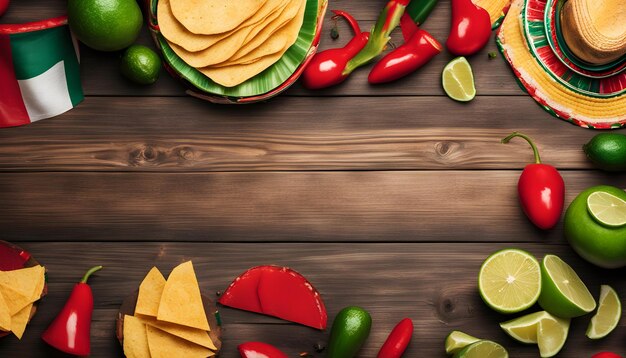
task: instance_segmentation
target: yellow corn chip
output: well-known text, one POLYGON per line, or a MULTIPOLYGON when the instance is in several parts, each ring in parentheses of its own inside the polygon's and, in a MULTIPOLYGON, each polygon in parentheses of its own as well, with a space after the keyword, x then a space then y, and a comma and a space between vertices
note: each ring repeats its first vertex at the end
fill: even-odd
POLYGON ((25 330, 27 324, 30 317, 31 310, 33 305, 34 304, 30 303, 16 314, 11 317, 11 329, 15 336, 19 339, 21 339, 25 330))
POLYGON ((210 356, 214 353, 207 348, 195 344, 148 325, 146 328, 150 353, 152 358, 170 358, 175 357, 196 358, 194 357, 202 358, 210 356))
POLYGON ((30 297, 27 297, 17 292, 11 288, 4 286, 0 286, 0 292, 2 292, 4 298, 7 305, 9 309, 9 313, 12 315, 16 314, 31 303, 33 302, 30 297))
POLYGON ((150 358, 150 354, 147 337, 146 326, 141 320, 133 316, 125 315, 124 319, 123 336, 124 337, 123 346, 124 353, 127 358, 150 358))
POLYGON ((199 329, 166 322, 159 321, 152 317, 143 316, 138 318, 144 323, 148 325, 159 329, 163 331, 186 340, 188 341, 213 350, 217 350, 207 331, 199 329))
POLYGON ((191 260, 174 267, 166 282, 158 309, 157 319, 159 320, 196 328, 208 331, 209 327, 202 301, 201 294, 191 260))
POLYGON ((160 301, 166 281, 164 277, 157 267, 153 267, 146 276, 140 285, 136 307, 134 313, 155 317, 157 316, 160 301))
POLYGON ((39 265, 32 267, 9 271, 0 271, 0 286, 7 287, 24 296, 30 299, 36 295, 35 291, 44 274, 44 267, 39 265))
POLYGON ((0 330, 6 331, 10 331, 11 329, 11 316, 8 305, 7 304, 1 292, 0 293, 0 330))
POLYGON ((35 286, 35 289, 32 296, 31 297, 32 302, 34 302, 40 299, 45 285, 45 267, 42 267, 41 273, 42 274, 38 276, 38 280, 35 286))

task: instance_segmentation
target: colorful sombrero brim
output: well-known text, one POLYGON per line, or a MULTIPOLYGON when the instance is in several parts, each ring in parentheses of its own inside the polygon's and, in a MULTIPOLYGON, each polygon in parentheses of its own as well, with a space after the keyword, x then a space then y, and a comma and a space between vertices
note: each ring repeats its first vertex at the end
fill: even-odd
POLYGON ((597 98, 574 92, 561 84, 548 74, 528 49, 522 26, 522 10, 525 0, 514 0, 497 36, 498 44, 504 56, 510 64, 522 87, 545 109, 551 114, 580 126, 589 128, 604 129, 619 128, 626 125, 626 94, 607 98, 597 98))
POLYGON ((501 23, 505 16, 511 4, 511 0, 473 0, 474 4, 485 9, 489 13, 493 29, 497 28, 501 23))

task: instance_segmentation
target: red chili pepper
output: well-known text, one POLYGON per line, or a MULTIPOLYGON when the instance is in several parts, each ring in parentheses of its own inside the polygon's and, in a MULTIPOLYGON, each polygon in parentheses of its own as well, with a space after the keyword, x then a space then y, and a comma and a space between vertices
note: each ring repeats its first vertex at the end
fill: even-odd
POLYGON ((409 318, 405 318, 398 323, 391 332, 377 355, 378 358, 400 358, 403 354, 410 342, 413 332, 413 323, 409 318))
POLYGON ((436 55, 441 52, 442 48, 441 44, 423 29, 418 29, 404 44, 385 55, 372 69, 368 77, 369 83, 376 84, 394 81, 411 73, 427 63, 436 55))
POLYGON ((65 305, 61 311, 42 335, 42 339, 51 346, 66 353, 81 356, 85 356, 90 354, 90 335, 91 321, 93 309, 93 297, 91 289, 87 282, 88 278, 95 272, 103 268, 101 266, 95 266, 88 270, 80 282, 75 285, 65 305))
POLYGON ((6 11, 9 5, 9 0, 0 0, 0 16, 2 16, 6 11))
POLYGON ((303 85, 309 89, 319 89, 329 87, 341 83, 348 77, 349 73, 343 73, 348 61, 358 54, 365 46, 369 38, 369 32, 361 32, 360 28, 357 22, 351 15, 344 11, 338 10, 332 10, 336 17, 341 17, 345 18, 352 28, 355 35, 352 40, 342 48, 333 49, 322 51, 314 55, 314 56, 303 72, 302 77, 303 85))
POLYGON ((519 199, 523 210, 529 219, 538 227, 545 230, 554 227, 560 219, 563 210, 565 189, 563 179, 555 167, 546 164, 542 164, 537 147, 529 137, 520 133, 515 132, 502 140, 502 143, 508 143, 513 137, 520 137, 526 140, 530 145, 534 153, 535 163, 527 165, 524 169, 519 179, 518 186, 519 199))
POLYGON ((611 352, 601 352, 592 356, 591 358, 621 358, 623 357, 619 355, 611 352))
POLYGON ((277 348, 269 344, 261 342, 246 342, 238 346, 238 350, 242 358, 288 358, 288 356, 277 348))
POLYGON ((451 53, 460 56, 468 56, 477 52, 487 44, 491 34, 491 22, 489 13, 484 9, 476 5, 470 0, 452 0, 452 23, 450 33, 446 43, 446 46, 451 53))

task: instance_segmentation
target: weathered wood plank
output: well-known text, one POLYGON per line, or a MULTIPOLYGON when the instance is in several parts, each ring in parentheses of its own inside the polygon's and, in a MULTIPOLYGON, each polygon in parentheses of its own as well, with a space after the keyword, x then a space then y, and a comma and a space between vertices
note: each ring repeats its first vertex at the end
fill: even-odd
MULTIPOLYGON (((121 76, 117 67, 119 53, 96 52, 82 45, 82 78, 86 95, 173 96, 184 96, 184 86, 172 78, 165 72, 155 86, 135 86, 121 76)), ((302 88, 298 82, 285 95, 304 96, 385 95, 383 96, 444 95, 440 82, 440 75, 444 66, 453 56, 444 52, 418 72, 400 81, 388 85, 370 86, 366 80, 371 66, 356 71, 347 82, 335 88, 318 91, 309 91, 302 88)), ((508 66, 502 58, 489 60, 486 53, 496 51, 495 41, 490 41, 487 47, 471 59, 476 79, 478 95, 524 95, 517 85, 508 66)), ((20 0, 14 1, 8 13, 1 19, 2 23, 31 21, 61 15, 64 11, 65 1, 54 1, 20 0)), ((363 29, 370 28, 385 2, 373 0, 350 1, 342 0, 332 0, 329 8, 340 8, 351 12, 360 22, 363 29)), ((423 27, 434 35, 441 43, 445 43, 449 29, 450 15, 450 7, 449 0, 441 0, 423 27)), ((333 42, 328 35, 332 25, 331 14, 327 13, 320 50, 344 45, 352 35, 345 22, 339 21, 340 39, 333 42)), ((152 41, 144 25, 144 30, 138 42, 154 47, 152 41)), ((396 44, 402 44, 401 34, 397 31, 393 33, 392 42, 396 44)))
MULTIPOLYGON (((350 305, 359 305, 371 312, 373 319, 372 332, 360 356, 373 357, 395 323, 407 315, 414 320, 415 332, 407 357, 443 357, 443 339, 450 330, 459 329, 480 337, 492 339, 505 345, 513 357, 537 357, 536 347, 517 344, 499 329, 498 323, 511 317, 494 313, 482 302, 476 289, 476 278, 481 262, 494 250, 514 246, 527 250, 540 258, 547 253, 556 254, 572 265, 597 298, 600 284, 611 284, 623 298, 626 294, 626 286, 623 280, 624 270, 602 270, 582 261, 566 246, 534 243, 468 244, 455 244, 453 251, 446 243, 404 244, 290 244, 142 243, 103 243, 99 242, 31 243, 22 244, 47 267, 50 290, 21 343, 12 337, 0 340, 0 355, 22 357, 55 356, 38 337, 59 310, 82 270, 95 264, 103 264, 105 268, 90 280, 95 298, 94 322, 92 326, 93 357, 120 357, 120 348, 114 337, 114 320, 119 306, 126 296, 134 291, 149 268, 156 264, 166 275, 178 262, 193 259, 200 286, 210 292, 223 290, 232 279, 249 267, 262 264, 274 264, 290 266, 305 275, 321 293, 327 307, 330 321, 341 308, 350 305)), ((279 320, 222 307, 221 312, 225 327, 224 358, 237 357, 235 345, 250 340, 261 340, 277 345, 294 357, 301 351, 313 352, 312 347, 317 341, 326 342, 328 332, 320 332, 296 325, 286 324, 279 320)), ((560 357, 587 357, 600 350, 622 351, 625 325, 623 321, 614 333, 597 344, 587 339, 584 334, 589 317, 574 319, 569 339, 560 357)))
POLYGON ((520 169, 533 159, 531 150, 522 139, 503 146, 498 141, 516 129, 534 137, 546 162, 555 164, 562 169, 591 169, 581 148, 596 132, 581 129, 549 116, 527 97, 481 97, 466 105, 443 98, 425 97, 379 98, 278 98, 271 102, 253 106, 215 106, 190 98, 123 98, 99 97, 89 98, 77 108, 57 118, 45 120, 25 127, 3 129, 0 133, 0 171, 82 170, 101 171, 209 171, 310 170, 479 169, 520 169))
MULTIPOLYGON (((563 242, 560 225, 552 231, 541 232, 528 223, 517 202, 518 171, 477 171, 357 172, 298 172, 186 174, 56 173, 4 174, 0 176, 0 224, 3 236, 10 240, 62 241, 66 240, 143 241, 161 240, 184 241, 440 241, 458 242, 481 241, 532 242, 540 238, 550 243, 563 242)), ((566 204, 584 188, 602 183, 624 186, 626 175, 603 176, 590 172, 567 171, 563 173, 567 189, 566 204)))

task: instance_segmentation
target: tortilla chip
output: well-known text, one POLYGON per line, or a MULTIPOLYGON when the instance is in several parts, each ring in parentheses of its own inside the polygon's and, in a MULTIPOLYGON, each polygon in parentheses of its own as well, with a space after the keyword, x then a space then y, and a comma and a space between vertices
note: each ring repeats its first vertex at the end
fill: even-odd
POLYGON ((37 295, 36 288, 39 286, 40 280, 44 279, 44 274, 45 270, 43 266, 38 265, 32 267, 9 271, 0 271, 0 286, 7 287, 24 296, 31 299, 37 295))
POLYGON ((166 282, 164 277, 157 267, 153 267, 146 276, 140 285, 137 302, 134 313, 155 317, 157 316, 160 301, 166 282))
POLYGON ((148 325, 146 326, 149 350, 152 358, 165 358, 178 357, 193 358, 195 357, 202 358, 214 355, 214 353, 209 349, 195 344, 148 325))
POLYGON ((8 305, 7 304, 1 292, 0 293, 0 330, 6 331, 10 331, 11 329, 11 316, 8 305))
POLYGON ((146 326, 143 321, 133 316, 125 315, 124 317, 123 338, 124 336, 123 347, 124 353, 127 358, 150 358, 150 354, 147 337, 146 326))
POLYGON ((209 327, 200 292, 200 291, 191 260, 179 265, 172 270, 165 285, 158 310, 157 319, 163 321, 169 322, 200 329, 208 331, 209 327))
POLYGON ((207 331, 199 329, 166 322, 159 321, 152 317, 143 316, 138 318, 145 324, 159 329, 163 331, 191 342, 210 349, 213 350, 217 350, 207 331))
POLYGON ((251 17, 265 4, 267 0, 240 0, 234 1, 212 0, 170 0, 172 12, 177 20, 187 29, 192 33, 209 35, 221 33, 229 31, 235 28, 251 17))
POLYGON ((26 297, 12 289, 8 287, 0 286, 0 292, 2 292, 3 296, 8 307, 11 315, 15 315, 16 314, 31 303, 33 302, 30 297, 26 297))
POLYGON ((27 324, 29 320, 33 304, 31 303, 25 307, 16 314, 11 317, 11 329, 15 336, 19 339, 21 339, 25 330, 27 324))

